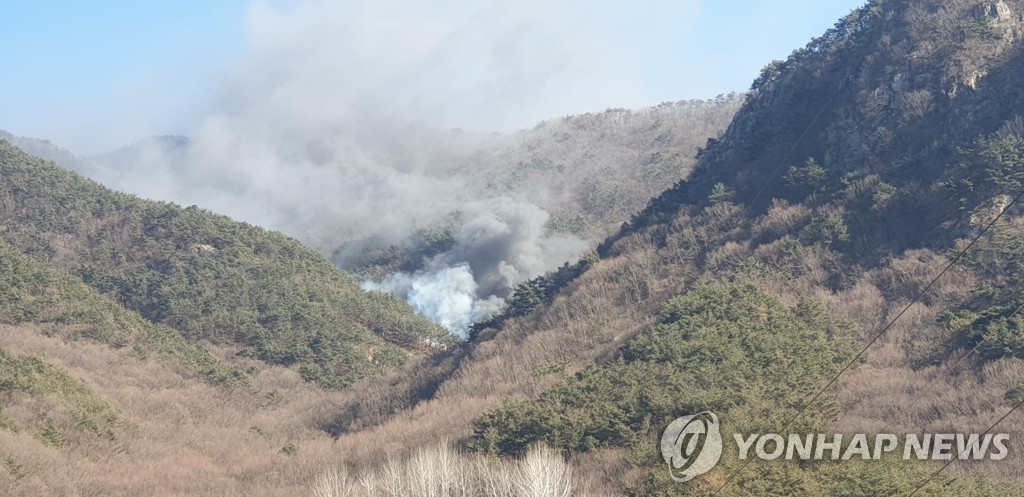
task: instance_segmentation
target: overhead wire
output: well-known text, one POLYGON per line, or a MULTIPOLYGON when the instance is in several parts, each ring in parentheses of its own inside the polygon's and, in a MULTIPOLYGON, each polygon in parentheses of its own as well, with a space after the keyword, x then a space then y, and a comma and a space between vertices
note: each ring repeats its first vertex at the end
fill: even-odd
MULTIPOLYGON (((911 302, 904 307, 893 319, 868 341, 866 345, 832 377, 832 379, 814 393, 804 400, 803 404, 794 415, 789 418, 780 431, 785 433, 792 424, 804 414, 810 406, 820 398, 822 394, 835 384, 842 375, 856 364, 877 341, 891 329, 893 325, 929 291, 935 284, 939 280, 971 250, 978 242, 1024 195, 1024 189, 1019 194, 1003 207, 997 215, 962 249, 955 256, 914 298, 911 302)), ((731 484, 754 459, 748 459, 738 468, 727 476, 725 480, 712 495, 717 495, 731 484)))

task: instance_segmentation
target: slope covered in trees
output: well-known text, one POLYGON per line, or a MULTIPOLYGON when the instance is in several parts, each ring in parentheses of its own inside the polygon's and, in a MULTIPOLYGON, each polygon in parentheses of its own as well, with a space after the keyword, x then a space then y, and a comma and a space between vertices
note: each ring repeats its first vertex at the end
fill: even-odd
MULTIPOLYGON (((442 352, 456 341, 393 296, 360 291, 354 281, 314 252, 285 237, 192 207, 184 208, 113 192, 4 143, 0 143, 0 340, 10 364, 11 385, 2 395, 4 448, 0 454, 10 478, 0 478, 0 493, 20 495, 77 491, 104 494, 124 492, 209 494, 225 481, 236 481, 249 495, 300 487, 312 478, 329 450, 328 438, 342 427, 365 424, 365 414, 388 416, 431 394, 461 356, 442 352), (218 462, 209 464, 219 476, 165 482, 167 473, 213 454, 218 462), (66 386, 28 387, 19 375, 26 370, 67 379, 66 386), (380 383, 352 382, 380 377, 389 398, 379 405, 380 383), (338 406, 354 406, 349 419, 339 421, 338 406), (265 470, 266 478, 246 477, 256 466, 265 470), (117 465, 117 472, 101 472, 100 461, 117 465), (73 394, 68 400, 52 396, 52 388, 73 394), (420 366, 409 355, 431 357, 420 366)), ((680 102, 642 111, 615 110, 553 120, 508 137, 495 137, 493 147, 477 156, 482 167, 460 171, 490 195, 533 195, 555 213, 549 231, 603 237, 654 193, 687 174, 695 146, 721 130, 741 100, 725 96, 717 101, 680 102), (582 195, 600 193, 605 199, 584 202, 582 195)), ((443 247, 459 219, 456 212, 435 228, 420 230, 410 256, 417 259, 443 247)), ((66 166, 88 171, 88 164, 49 142, 1 135, 66 166)), ((492 485, 513 485, 515 480, 502 464, 474 469, 492 485)))
MULTIPOLYGON (((712 495, 741 464, 729 452, 717 468, 686 485, 671 481, 655 444, 668 420, 713 408, 729 431, 775 432, 868 343, 867 352, 808 408, 791 430, 836 433, 981 433, 1006 414, 1024 390, 1021 257, 1024 222, 1019 205, 1004 212, 1021 186, 1024 101, 1017 81, 1024 79, 1021 1, 875 0, 787 59, 767 65, 726 133, 702 147, 693 177, 658 195, 584 261, 522 285, 507 314, 478 328, 475 340, 383 377, 372 376, 342 392, 316 389, 290 369, 252 359, 261 350, 221 338, 209 350, 230 355, 233 366, 263 368, 244 390, 214 404, 208 401, 221 387, 160 371, 175 400, 140 398, 153 381, 135 356, 86 340, 73 343, 108 361, 128 364, 122 379, 105 376, 57 336, 2 335, 10 357, 38 356, 80 376, 138 427, 146 446, 127 437, 125 457, 97 450, 133 476, 107 475, 86 457, 69 458, 83 474, 104 475, 82 483, 96 494, 297 494, 323 488, 405 495, 419 491, 445 495, 467 487, 498 495, 528 494, 529 462, 513 462, 538 441, 567 457, 572 475, 557 460, 532 468, 558 477, 557 490, 583 495, 712 495), (169 406, 179 402, 198 414, 183 423, 169 406), (182 478, 176 468, 200 468, 202 477, 182 478), (420 449, 449 444, 474 454, 420 449)), ((198 324, 181 326, 188 337, 205 338, 232 313, 198 313, 169 268, 202 280, 213 273, 235 282, 234 262, 288 253, 284 267, 322 265, 286 239, 255 242, 258 231, 191 209, 145 204, 174 216, 110 219, 156 237, 140 258, 125 250, 62 250, 81 237, 60 224, 30 233, 16 226, 2 237, 17 251, 7 264, 51 264, 74 271, 77 291, 120 298, 147 317, 196 314, 198 324)), ((802 464, 786 461, 753 462, 718 495, 907 495, 940 468, 934 461, 853 461, 802 464)), ((1014 452, 1004 461, 957 461, 924 488, 924 495, 1021 495, 1023 459, 1014 452)), ((0 481, 17 491, 73 487, 67 474, 48 469, 41 442, 3 429, 5 419, 28 426, 25 416, 5 408, 0 425, 11 480, 0 481)), ((522 173, 553 181, 562 152, 551 151, 550 163, 525 161, 522 173)), ((425 250, 443 250, 446 229, 417 233, 415 243, 425 250)), ((613 112, 546 123, 531 133, 554 133, 613 112)), ((1013 441, 1024 439, 1024 419, 1018 411, 998 425, 1013 441)), ((51 295, 44 284, 26 287, 19 309, 51 295)), ((259 285, 300 284, 291 272, 274 272, 259 285)), ((256 320, 277 349, 281 322, 256 320)), ((57 211, 71 199, 55 195, 36 209, 57 211)), ((635 158, 649 157, 651 141, 630 145, 635 158)), ((224 295, 233 310, 250 309, 250 301, 224 295)), ((22 203, 0 203, 9 216, 22 203)), ((110 233, 84 223, 84 233, 110 233)), ((302 358, 307 376, 316 360, 302 358)), ((242 284, 257 299, 271 297, 242 284)), ((6 195, 23 195, 21 182, 6 195)), ((54 326, 32 314, 36 326, 54 326)))
MULTIPOLYGON (((627 490, 630 495, 698 495, 717 490, 710 478, 702 487, 675 484, 662 466, 660 448, 650 432, 664 427, 681 414, 712 410, 722 419, 722 433, 772 433, 847 362, 857 349, 850 335, 852 323, 833 317, 821 302, 806 298, 791 309, 741 277, 733 282, 699 283, 687 293, 673 299, 659 312, 656 324, 627 342, 610 362, 584 370, 531 401, 507 402, 476 421, 471 446, 488 453, 521 453, 531 444, 544 441, 568 452, 592 451, 604 447, 628 448, 631 460, 653 468, 627 490)), ((932 468, 894 458, 880 462, 824 462, 800 471, 798 461, 758 461, 722 495, 861 495, 850 485, 872 472, 876 478, 863 488, 873 495, 909 492, 917 482, 926 478, 932 468)), ((979 478, 966 478, 951 484, 936 484, 928 490, 963 496, 1014 495, 1020 489, 979 478)), ((811 413, 790 427, 790 433, 826 433, 839 406, 833 392, 828 392, 811 413)), ((719 473, 730 474, 741 466, 729 443, 719 473)))
MULTIPOLYGON (((598 240, 612 233, 653 196, 690 175, 697 149, 710 137, 719 137, 742 102, 742 95, 730 94, 707 100, 684 100, 641 109, 608 109, 602 112, 568 116, 542 121, 533 128, 506 135, 481 138, 471 153, 452 169, 446 180, 462 182, 475 197, 489 201, 502 198, 525 199, 551 215, 545 228, 549 235, 570 235, 589 240, 598 240)), ((397 244, 381 244, 374 240, 358 240, 338 248, 332 259, 347 269, 376 279, 394 271, 414 272, 426 260, 451 248, 454 243, 454 235, 467 220, 456 211, 419 228, 397 244)))
POLYGON ((734 201, 764 213, 774 199, 798 202, 828 203, 858 211, 860 232, 850 243, 860 256, 876 245, 890 250, 937 241, 927 230, 948 221, 964 223, 959 212, 949 207, 971 208, 1019 183, 1006 169, 1013 169, 1013 139, 1021 132, 1019 119, 1024 98, 1016 79, 1020 65, 1021 7, 1015 2, 954 1, 873 2, 842 20, 831 30, 785 60, 773 62, 764 68, 744 106, 721 139, 710 144, 691 180, 662 194, 662 201, 651 204, 637 220, 640 225, 668 217, 679 203, 705 204, 718 182, 735 193, 734 201), (866 192, 856 198, 839 199, 852 184, 866 192), (1004 162, 999 166, 986 164, 984 157, 1004 162))
POLYGON ((39 325, 41 333, 71 341, 86 340, 105 344, 116 349, 126 348, 140 354, 155 354, 169 357, 191 370, 209 383, 230 388, 245 386, 248 380, 241 372, 224 364, 203 348, 188 342, 180 333, 166 326, 148 322, 140 316, 119 306, 73 276, 21 254, 4 244, 0 244, 0 323, 8 325, 39 325))
POLYGON ((74 275, 91 288, 154 323, 172 328, 191 342, 208 341, 237 348, 239 354, 272 363, 298 366, 306 378, 337 388, 379 370, 403 364, 410 351, 429 343, 441 346, 455 342, 449 334, 392 296, 362 292, 352 278, 336 270, 324 258, 292 239, 191 207, 145 201, 109 190, 47 162, 31 157, 2 141, 0 151, 0 239, 16 251, 74 275))
MULTIPOLYGON (((804 416, 838 432, 983 432, 1020 398, 1022 377, 1019 277, 1021 206, 1009 204, 1022 188, 1022 71, 1024 2, 878 0, 857 10, 790 58, 767 65, 726 133, 703 148, 693 175, 651 201, 621 230, 603 243, 583 271, 562 271, 521 288, 507 315, 478 330, 479 342, 429 399, 379 425, 346 435, 354 446, 400 428, 413 440, 454 437, 479 450, 518 454, 536 440, 560 447, 607 492, 640 495, 710 495, 731 471, 728 461, 689 486, 669 482, 662 462, 651 446, 668 420, 705 406, 719 409, 739 424, 755 419, 776 430, 796 405, 774 404, 773 385, 723 385, 728 398, 719 400, 713 390, 682 391, 680 384, 715 385, 754 366, 782 367, 793 361, 827 361, 835 347, 848 340, 855 352, 883 330, 887 330, 846 374, 804 416), (749 283, 747 298, 766 299, 751 307, 739 296, 730 309, 708 287, 749 283), (720 325, 688 328, 668 311, 684 301, 689 309, 729 309, 733 316, 701 311, 696 322, 720 325), (761 314, 775 309, 787 319, 768 319, 763 343, 736 340, 761 314), (797 343, 818 350, 779 350, 771 361, 756 361, 764 347, 785 347, 785 336, 800 329, 812 334, 797 343), (739 360, 724 371, 694 362, 704 354, 739 360), (691 344, 687 336, 721 333, 723 344, 710 336, 691 344)), ((871 495, 910 492, 938 468, 930 462, 752 467, 727 490, 736 494, 871 495)), ((957 462, 925 490, 940 495, 1014 495, 1020 492, 1022 459, 1013 456, 998 463, 957 462)), ((830 372, 794 363, 800 372, 792 390, 803 393, 828 383, 830 372)), ((1024 436, 1022 417, 1010 416, 998 428, 1013 438, 1024 436)))
POLYGON ((641 109, 609 109, 603 112, 569 116, 543 121, 532 129, 519 132, 510 137, 511 143, 483 155, 480 164, 469 167, 464 172, 484 183, 489 191, 525 196, 552 214, 549 229, 571 232, 587 238, 604 238, 645 205, 650 198, 689 175, 698 149, 710 138, 717 138, 726 127, 744 100, 742 95, 730 94, 707 100, 684 100, 641 109))

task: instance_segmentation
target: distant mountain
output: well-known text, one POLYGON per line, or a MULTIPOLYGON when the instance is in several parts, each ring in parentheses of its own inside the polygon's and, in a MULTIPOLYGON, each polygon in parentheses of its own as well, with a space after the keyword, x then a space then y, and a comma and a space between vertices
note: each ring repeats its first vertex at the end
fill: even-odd
POLYGON ((181 160, 190 142, 189 138, 181 135, 158 135, 141 140, 111 151, 88 156, 83 159, 85 166, 81 169, 55 161, 59 164, 82 174, 103 184, 113 184, 120 175, 135 174, 143 173, 133 169, 152 164, 154 160, 173 161, 181 160))
POLYGON ((115 184, 118 178, 127 174, 143 174, 139 171, 134 169, 149 164, 154 160, 179 159, 187 148, 189 141, 188 137, 177 135, 162 135, 150 137, 111 151, 86 156, 77 154, 61 147, 45 139, 17 136, 0 129, 0 139, 5 140, 30 155, 54 162, 62 167, 76 172, 102 184, 115 184))
MULTIPOLYGON (((684 100, 641 109, 615 109, 546 120, 529 129, 485 140, 457 167, 451 170, 449 180, 462 182, 479 199, 523 198, 551 214, 545 229, 551 234, 563 234, 590 240, 599 240, 613 233, 652 197, 689 175, 697 152, 707 141, 720 135, 742 103, 743 95, 730 94, 707 100, 684 100)), ((398 243, 375 239, 354 240, 337 248, 331 258, 345 269, 374 278, 381 278, 392 271, 415 271, 428 259, 451 248, 453 235, 468 221, 456 211, 414 231, 398 243)))
POLYGON ((16 136, 0 129, 0 140, 5 140, 16 146, 28 154, 54 162, 68 169, 82 172, 88 169, 88 165, 87 160, 83 159, 72 152, 62 148, 48 140, 42 139, 16 136))
POLYGON ((519 132, 510 137, 511 143, 488 154, 462 172, 483 182, 488 190, 523 195, 553 214, 549 229, 566 231, 590 238, 601 238, 614 231, 653 196, 675 183, 688 177, 695 162, 694 157, 708 139, 719 137, 743 102, 744 95, 732 93, 707 100, 684 100, 641 109, 609 109, 603 112, 582 114, 543 121, 531 129, 519 132))

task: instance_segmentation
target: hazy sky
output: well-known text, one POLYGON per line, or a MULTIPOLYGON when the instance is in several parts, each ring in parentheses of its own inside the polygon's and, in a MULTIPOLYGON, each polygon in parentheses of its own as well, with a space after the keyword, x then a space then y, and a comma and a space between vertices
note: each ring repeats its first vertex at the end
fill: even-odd
POLYGON ((346 93, 338 102, 385 106, 404 117, 452 127, 506 130, 530 126, 541 119, 614 107, 635 107, 746 89, 765 62, 786 56, 863 2, 856 0, 719 1, 705 0, 636 1, 568 0, 497 2, 464 1, 248 0, 97 0, 0 1, 0 46, 4 46, 4 70, 0 72, 0 128, 19 135, 44 137, 81 154, 107 150, 153 134, 192 134, 208 114, 232 112, 233 106, 247 105, 246 91, 265 98, 264 88, 294 90, 279 78, 301 78, 321 95, 337 84, 346 93), (315 70, 318 57, 332 73, 317 85, 315 70), (287 70, 294 59, 305 59, 299 74, 287 70), (339 61, 352 70, 339 85, 339 61))

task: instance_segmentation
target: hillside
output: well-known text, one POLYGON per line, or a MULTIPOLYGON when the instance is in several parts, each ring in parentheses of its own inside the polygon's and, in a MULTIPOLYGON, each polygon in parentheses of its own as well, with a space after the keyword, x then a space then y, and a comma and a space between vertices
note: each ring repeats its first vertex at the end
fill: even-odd
POLYGON ((8 325, 38 326, 45 335, 71 341, 85 340, 104 344, 113 348, 131 350, 140 355, 152 354, 169 357, 210 383, 228 388, 235 388, 247 385, 248 379, 239 371, 224 364, 206 350, 189 342, 178 332, 166 326, 149 322, 133 312, 126 310, 73 276, 17 252, 5 244, 0 244, 0 266, 3 270, 0 280, 0 323, 8 325))
MULTIPOLYGON (((206 165, 203 144, 184 136, 155 136, 106 153, 81 158, 44 140, 0 134, 15 145, 112 188, 150 198, 225 207, 248 220, 286 232, 324 253, 345 270, 378 280, 395 271, 415 272, 434 256, 452 250, 458 230, 474 221, 475 204, 524 203, 544 211, 542 240, 565 236, 596 241, 612 233, 653 196, 689 175, 697 148, 721 134, 744 99, 738 94, 726 94, 710 100, 684 100, 641 109, 615 109, 546 120, 529 129, 506 134, 438 130, 409 123, 393 123, 375 136, 367 130, 354 136, 332 137, 375 159, 365 167, 351 150, 301 157, 316 164, 317 183, 303 183, 303 175, 281 173, 282 179, 259 189, 231 169, 230 158, 206 165), (391 224, 369 223, 364 218, 352 219, 347 210, 358 211, 365 205, 389 212, 391 224), (400 202, 406 182, 420 185, 431 194, 412 205, 400 202), (323 196, 296 195, 284 186, 297 181, 299 190, 314 191, 327 187, 323 196), (376 181, 384 181, 387 189, 370 198, 361 198, 382 187, 376 181), (363 184, 383 170, 392 176, 363 184), (245 204, 262 201, 258 209, 245 204)), ((296 159, 290 151, 274 165, 262 166, 275 172, 296 159)), ((559 259, 546 269, 552 269, 565 260, 559 259)))
MULTIPOLYGON (((149 201, 112 191, 0 142, 0 267, 0 347, 7 386, 0 393, 4 464, 10 479, 0 478, 0 494, 21 495, 85 492, 113 495, 129 493, 207 495, 226 484, 250 495, 275 495, 283 489, 302 490, 334 451, 330 435, 369 416, 387 417, 414 401, 430 396, 462 355, 443 353, 454 339, 391 295, 361 292, 355 281, 294 240, 196 208, 149 201), (207 461, 207 477, 166 480, 190 461, 207 461), (355 409, 347 420, 338 420, 338 406, 355 409), (117 464, 117 471, 105 472, 103 464, 117 464), (21 371, 36 371, 29 381, 21 371)), ((534 195, 540 203, 555 198, 529 185, 548 184, 563 203, 549 207, 587 220, 570 226, 553 218, 549 230, 603 237, 650 196, 687 173, 694 147, 722 128, 740 99, 732 97, 712 102, 682 102, 644 111, 615 110, 554 120, 511 137, 495 137, 497 145, 478 157, 491 170, 468 168, 462 172, 495 195, 534 195), (605 193, 615 190, 616 204, 583 204, 573 186, 582 177, 605 193), (537 163, 559 161, 559 168, 522 168, 525 157, 537 163)), ((82 172, 96 173, 98 166, 44 141, 3 135, 23 146, 82 172)), ((108 174, 128 166, 147 146, 141 143, 102 164, 108 174)))
POLYGON ((10 143, 26 153, 33 156, 52 161, 65 168, 81 172, 87 167, 86 161, 76 155, 70 151, 62 148, 54 144, 48 140, 23 137, 13 135, 0 129, 0 140, 4 140, 10 143))
MULTIPOLYGON (((664 103, 658 106, 633 110, 621 108, 542 121, 533 128, 502 136, 488 136, 471 148, 450 171, 442 171, 446 179, 461 182, 472 197, 491 202, 508 198, 525 200, 551 214, 544 227, 547 235, 568 235, 587 240, 599 240, 613 233, 652 197, 689 175, 697 149, 711 137, 719 136, 741 104, 742 96, 730 93, 711 100, 688 100, 664 103)), ((413 272, 421 268, 425 260, 452 249, 456 232, 470 220, 458 208, 418 228, 406 238, 395 241, 371 238, 351 240, 334 250, 332 259, 345 269, 377 280, 394 271, 413 272)))
MULTIPOLYGON (((1018 133, 1022 94, 1014 79, 1021 55, 1016 45, 1021 36, 1019 10, 1013 2, 992 4, 958 1, 873 3, 840 22, 833 30, 785 60, 768 64, 755 84, 752 96, 721 139, 708 147, 707 155, 687 185, 668 191, 661 197, 689 203, 705 202, 718 182, 735 191, 737 200, 763 213, 774 198, 799 203, 813 193, 817 202, 834 201, 841 191, 856 182, 863 188, 881 188, 886 201, 874 209, 875 219, 900 213, 896 223, 864 225, 861 232, 882 238, 853 240, 855 245, 877 246, 892 241, 909 244, 927 243, 928 233, 919 231, 959 216, 948 207, 970 208, 1000 192, 992 186, 1012 186, 999 178, 979 176, 986 166, 956 171, 970 151, 983 155, 983 139, 1018 133), (822 177, 807 177, 809 160, 824 168, 822 177)), ((651 207, 671 212, 671 202, 651 207)), ((657 211, 645 211, 657 220, 657 211)))
POLYGON ((75 275, 88 286, 152 323, 170 327, 193 343, 203 341, 236 348, 239 355, 255 357, 265 362, 299 367, 305 377, 324 386, 341 387, 376 371, 403 364, 411 351, 423 348, 427 340, 440 345, 455 343, 449 334, 424 318, 414 315, 406 304, 391 296, 364 293, 352 278, 334 269, 325 259, 292 239, 200 210, 147 201, 114 192, 45 161, 28 156, 3 141, 0 147, 0 241, 35 260, 75 275))
MULTIPOLYGON (((526 196, 552 214, 544 233, 607 238, 577 262, 512 287, 507 311, 475 327, 470 341, 458 344, 395 297, 360 291, 356 281, 292 239, 202 211, 122 196, 0 143, 0 269, 0 464, 0 493, 7 495, 529 495, 592 496, 911 495, 972 497, 1024 495, 1024 459, 1016 448, 1024 433, 1024 372, 1024 206, 1017 202, 1024 185, 1024 0, 872 0, 784 61, 769 62, 743 99, 668 105, 647 111, 610 111, 548 121, 473 155, 444 169, 495 195, 526 196), (1004 460, 938 462, 909 459, 741 462, 730 444, 719 466, 687 483, 672 482, 659 449, 661 433, 673 418, 711 409, 729 433, 1008 433, 1012 450, 1004 460), (724 133, 685 134, 686 119, 742 104, 724 133)), ((457 208, 446 210, 401 242, 359 239, 333 255, 370 275, 415 270, 451 249, 466 222, 457 208)), ((483 256, 504 252, 483 243, 483 256)))
MULTIPOLYGON (((375 444, 397 430, 421 444, 453 437, 472 449, 501 454, 520 454, 537 439, 560 448, 574 461, 580 480, 593 494, 710 495, 729 473, 728 463, 689 486, 670 483, 653 443, 668 419, 707 407, 751 430, 780 429, 795 402, 771 393, 776 384, 758 386, 756 379, 766 374, 791 387, 798 400, 825 384, 844 362, 813 362, 872 347, 801 419, 842 433, 981 432, 1010 410, 1024 375, 1020 338, 1022 208, 1016 204, 987 229, 1018 194, 1024 180, 1021 76, 1022 2, 872 1, 786 60, 768 64, 725 134, 703 147, 693 176, 658 196, 597 250, 600 258, 520 287, 505 318, 478 330, 478 341, 432 396, 391 417, 373 408, 388 396, 359 400, 366 422, 354 422, 339 442, 347 449, 375 444), (731 358, 720 370, 691 362, 706 355, 731 358), (765 353, 792 361, 767 364, 757 358, 765 353), (750 314, 766 313, 768 324, 750 323, 750 314), (766 337, 762 343, 734 339, 737 334, 766 337), (711 385, 707 391, 679 392, 692 384, 711 385), (692 328, 691 320, 717 325, 692 328), (730 395, 716 398, 714 384, 730 395), (806 338, 788 343, 789 332, 806 338), (792 368, 803 373, 781 377, 792 368)), ((932 463, 854 464, 750 467, 724 494, 871 495, 908 493, 938 468, 932 463)), ((1013 455, 1000 463, 959 462, 926 489, 936 495, 1018 495, 1024 461, 1013 455)), ((998 427, 1014 438, 1024 435, 1021 416, 1010 416, 998 427)))
POLYGON ((744 100, 742 95, 729 94, 708 100, 684 100, 641 109, 609 109, 603 112, 569 116, 540 122, 534 128, 513 134, 504 146, 481 154, 479 162, 459 172, 477 179, 492 194, 523 195, 552 214, 548 229, 568 232, 590 239, 601 239, 613 232, 652 197, 689 175, 698 149, 710 138, 718 138, 744 100))
POLYGON ((654 195, 689 175, 697 148, 721 133, 743 100, 737 93, 706 100, 684 100, 641 109, 615 109, 542 121, 531 129, 505 134, 440 129, 426 124, 376 116, 351 129, 347 126, 324 126, 314 137, 284 133, 262 138, 244 132, 232 141, 198 131, 195 137, 153 136, 111 152, 79 158, 42 140, 10 137, 58 163, 110 187, 149 198, 196 204, 291 235, 327 256, 342 269, 363 279, 367 288, 385 290, 405 299, 418 311, 463 337, 472 322, 489 319, 505 305, 515 286, 581 255, 596 241, 612 233, 654 195))

